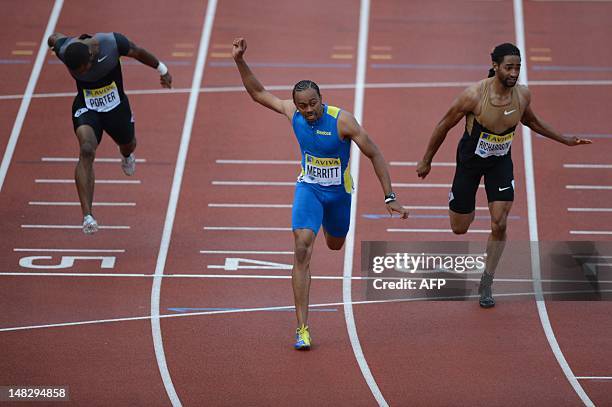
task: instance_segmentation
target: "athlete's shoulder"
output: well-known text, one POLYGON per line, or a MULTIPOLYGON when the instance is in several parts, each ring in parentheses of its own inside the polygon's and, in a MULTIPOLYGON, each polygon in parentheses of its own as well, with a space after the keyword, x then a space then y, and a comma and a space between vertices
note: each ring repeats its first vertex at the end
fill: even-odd
POLYGON ((516 85, 516 90, 519 96, 519 98, 528 103, 531 101, 531 92, 529 88, 525 85, 519 84, 516 85))

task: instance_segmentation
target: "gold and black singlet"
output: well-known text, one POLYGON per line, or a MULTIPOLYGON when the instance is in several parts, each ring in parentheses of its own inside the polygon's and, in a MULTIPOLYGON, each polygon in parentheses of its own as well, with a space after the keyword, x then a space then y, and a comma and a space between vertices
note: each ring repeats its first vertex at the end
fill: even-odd
POLYGON ((481 110, 478 116, 471 113, 466 116, 465 132, 458 145, 457 156, 458 162, 488 166, 505 157, 511 158, 511 147, 516 127, 520 120, 521 114, 519 97, 517 87, 512 87, 511 102, 502 106, 492 105, 490 98, 490 86, 495 77, 482 81, 482 93, 481 110), (490 130, 491 128, 504 129, 498 132, 490 130))

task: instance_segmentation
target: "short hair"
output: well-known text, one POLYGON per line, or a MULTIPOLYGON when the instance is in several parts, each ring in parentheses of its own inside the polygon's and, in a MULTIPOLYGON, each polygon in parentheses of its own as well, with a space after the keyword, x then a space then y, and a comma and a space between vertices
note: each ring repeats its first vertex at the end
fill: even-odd
POLYGON ((90 53, 89 48, 87 45, 80 42, 74 42, 69 44, 64 54, 64 61, 68 68, 72 70, 75 70, 85 65, 87 65, 90 59, 90 53))
MULTIPOLYGON (((499 64, 503 61, 504 57, 508 55, 515 55, 521 57, 520 51, 514 44, 510 43, 504 43, 495 47, 491 55, 492 62, 499 64)), ((492 67, 489 71, 488 77, 492 77, 495 76, 495 72, 492 67)))
POLYGON ((295 84, 295 85, 292 92, 292 98, 295 99, 295 94, 296 92, 300 92, 310 88, 315 90, 319 97, 320 99, 321 97, 320 91, 318 85, 314 82, 310 80, 302 80, 295 84))

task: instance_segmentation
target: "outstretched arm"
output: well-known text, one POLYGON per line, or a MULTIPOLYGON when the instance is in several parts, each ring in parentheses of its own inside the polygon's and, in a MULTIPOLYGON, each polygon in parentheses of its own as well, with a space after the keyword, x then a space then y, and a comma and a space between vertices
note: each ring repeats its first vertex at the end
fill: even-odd
MULTIPOLYGON (((133 58, 146 65, 157 70, 160 75, 160 83, 164 88, 172 88, 172 77, 168 71, 167 67, 150 52, 145 49, 138 46, 121 35, 124 39, 128 41, 129 47, 126 54, 121 52, 122 48, 121 44, 119 44, 120 54, 133 58)), ((121 34, 116 34, 119 43, 120 42, 119 35, 121 34)))
POLYGON ((238 69, 245 88, 254 101, 272 110, 285 115, 290 121, 296 108, 291 100, 283 100, 268 92, 255 76, 244 59, 244 54, 247 48, 246 41, 242 38, 238 38, 233 41, 232 54, 238 69))
POLYGON ((416 170, 419 177, 425 178, 431 170, 431 163, 435 155, 445 139, 449 131, 468 113, 474 111, 478 103, 478 83, 464 90, 453 103, 450 108, 441 120, 436 126, 430 139, 425 153, 422 159, 418 164, 416 170))
POLYGON ((403 220, 408 217, 408 213, 395 198, 393 193, 393 200, 387 199, 392 193, 392 186, 386 162, 382 154, 375 143, 371 140, 366 131, 359 124, 353 115, 345 111, 342 111, 338 122, 338 127, 340 136, 354 141, 363 154, 370 159, 380 183, 384 193, 388 213, 397 212, 403 220))
POLYGON ((551 139, 569 146, 573 146, 592 143, 592 141, 588 139, 583 139, 576 136, 565 136, 559 133, 548 124, 539 118, 533 111, 530 106, 530 94, 528 89, 526 95, 527 104, 526 108, 521 119, 521 122, 535 132, 551 139))

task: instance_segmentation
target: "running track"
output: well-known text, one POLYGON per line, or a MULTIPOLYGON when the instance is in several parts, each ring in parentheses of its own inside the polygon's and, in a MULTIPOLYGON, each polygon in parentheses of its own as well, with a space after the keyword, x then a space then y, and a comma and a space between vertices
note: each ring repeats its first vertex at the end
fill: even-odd
MULTIPOLYGON (((70 34, 91 31, 119 31, 165 60, 174 77, 174 90, 158 92, 156 72, 139 65, 124 64, 124 77, 137 123, 139 165, 134 179, 123 178, 119 164, 102 160, 119 156, 107 137, 98 151, 97 176, 95 213, 101 225, 113 227, 86 239, 76 227, 81 221, 72 179, 76 146, 68 114, 75 84, 46 48, 38 79, 34 63, 55 3, 27 0, 5 2, 0 39, 0 147, 9 169, 0 186, 2 274, 0 288, 1 385, 67 385, 74 405, 430 405, 612 405, 612 353, 608 302, 561 302, 499 299, 497 308, 482 312, 474 301, 366 303, 362 281, 338 277, 360 274, 361 240, 462 241, 449 233, 444 207, 448 188, 413 184, 446 184, 452 180, 453 166, 436 166, 424 183, 413 172, 433 127, 460 89, 484 76, 491 46, 509 40, 524 44, 524 62, 536 112, 567 134, 591 134, 597 145, 573 150, 532 135, 530 153, 519 137, 513 149, 517 190, 508 237, 515 242, 580 240, 609 241, 612 222, 611 136, 609 115, 612 56, 609 46, 612 1, 472 1, 400 2, 316 1, 298 9, 288 2, 184 1, 172 6, 164 2, 104 2, 64 0, 54 30, 70 34), (384 153, 403 204, 416 207, 407 222, 364 215, 383 214, 380 188, 368 161, 360 159, 354 237, 343 252, 330 252, 318 240, 312 267, 313 279, 311 325, 316 347, 307 354, 291 350, 294 319, 288 267, 291 263, 290 207, 298 149, 286 120, 252 103, 242 90, 227 47, 239 35, 248 39, 247 59, 262 82, 286 98, 294 82, 307 76, 321 84, 324 100, 355 112, 384 153), (21 96, 33 91, 29 105, 21 96)), ((461 125, 455 128, 435 159, 440 163, 452 162, 461 125)), ((503 259, 529 274, 535 263, 529 257, 503 259)), ((473 230, 488 230, 488 220, 476 219, 473 230)), ((467 234, 471 242, 486 239, 486 233, 467 234)))

